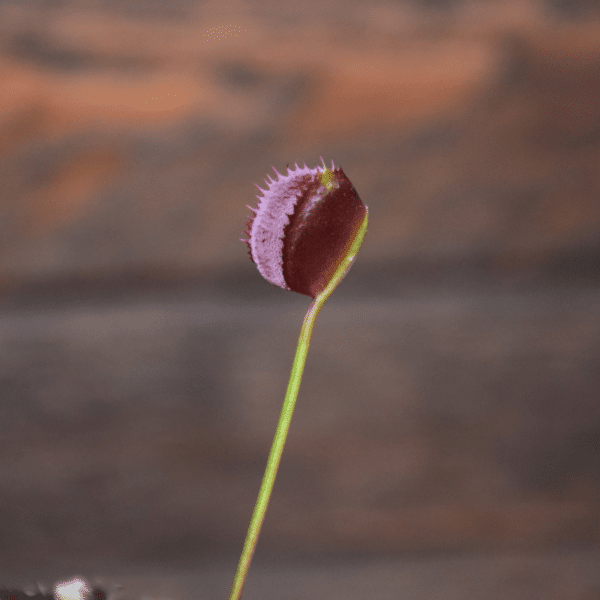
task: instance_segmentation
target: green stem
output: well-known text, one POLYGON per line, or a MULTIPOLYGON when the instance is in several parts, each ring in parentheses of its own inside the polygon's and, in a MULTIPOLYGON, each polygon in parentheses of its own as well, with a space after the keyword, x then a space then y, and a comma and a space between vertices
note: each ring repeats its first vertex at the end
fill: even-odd
POLYGON ((302 377, 315 321, 318 314, 325 302, 349 270, 359 249, 367 229, 368 212, 347 254, 327 286, 312 302, 304 318, 283 405, 261 485, 248 530, 242 552, 229 596, 229 600, 240 600, 245 581, 256 546, 275 480, 290 425, 302 377))

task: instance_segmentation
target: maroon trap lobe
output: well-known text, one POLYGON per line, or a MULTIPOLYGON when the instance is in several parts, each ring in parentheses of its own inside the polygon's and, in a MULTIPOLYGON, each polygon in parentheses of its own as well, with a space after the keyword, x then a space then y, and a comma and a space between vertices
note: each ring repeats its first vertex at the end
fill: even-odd
POLYGON ((367 208, 340 167, 336 169, 333 163, 331 168, 317 166, 313 169, 296 165, 294 170, 287 169, 287 174, 282 175, 273 168, 277 178, 266 180, 267 190, 257 188, 263 193, 256 208, 248 207, 256 214, 247 222, 249 239, 244 240, 260 273, 273 284, 314 298, 325 288, 348 251, 367 213, 367 208))

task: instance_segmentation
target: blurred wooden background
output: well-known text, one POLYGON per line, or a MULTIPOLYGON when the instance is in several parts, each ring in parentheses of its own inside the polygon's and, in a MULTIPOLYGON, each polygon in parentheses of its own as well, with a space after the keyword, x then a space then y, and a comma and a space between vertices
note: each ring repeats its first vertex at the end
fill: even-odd
MULTIPOLYGON (((467 552, 546 552, 573 547, 595 555, 600 540, 600 15, 595 2, 553 0, 321 2, 145 2, 32 0, 0 3, 0 583, 44 578, 71 567, 91 574, 107 565, 192 568, 214 563, 235 567, 281 405, 307 299, 264 282, 239 241, 256 189, 274 166, 333 159, 346 173, 371 211, 369 230, 356 264, 319 317, 291 432, 256 557, 260 558, 467 552)), ((562 598, 598 598, 600 587, 594 569, 582 570, 562 598)))

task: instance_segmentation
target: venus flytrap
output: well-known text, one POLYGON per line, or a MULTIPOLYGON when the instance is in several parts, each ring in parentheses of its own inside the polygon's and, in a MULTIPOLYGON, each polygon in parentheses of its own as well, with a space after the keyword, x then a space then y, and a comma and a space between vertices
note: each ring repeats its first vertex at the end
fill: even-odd
POLYGON ((249 239, 243 240, 248 246, 251 258, 264 278, 276 286, 310 296, 313 300, 304 318, 285 397, 263 478, 230 594, 229 600, 239 600, 257 542, 275 480, 297 397, 315 320, 325 302, 350 269, 364 237, 368 222, 368 211, 341 168, 327 168, 322 158, 323 167, 308 168, 306 164, 282 175, 273 168, 277 178, 266 180, 267 190, 259 189, 262 195, 256 208, 248 207, 255 213, 247 224, 249 239))

